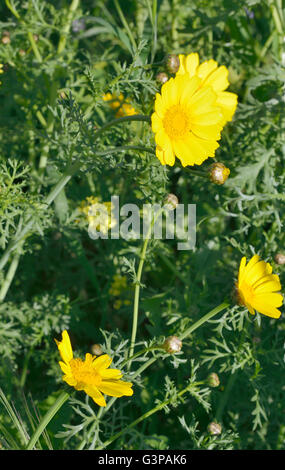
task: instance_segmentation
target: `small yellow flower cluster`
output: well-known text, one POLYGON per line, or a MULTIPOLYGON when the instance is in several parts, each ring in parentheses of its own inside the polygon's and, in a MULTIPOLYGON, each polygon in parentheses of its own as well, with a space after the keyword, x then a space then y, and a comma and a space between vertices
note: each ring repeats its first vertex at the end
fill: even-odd
POLYGON ((122 93, 121 92, 119 96, 114 95, 109 92, 103 96, 103 100, 107 102, 111 108, 115 111, 115 115, 118 119, 118 117, 129 116, 133 115, 137 113, 135 109, 130 103, 128 99, 125 99, 122 93))
POLYGON ((99 230, 103 233, 107 233, 109 229, 113 227, 116 223, 112 215, 112 211, 113 207, 111 202, 100 202, 99 197, 89 196, 81 204, 79 208, 80 212, 85 215, 89 224, 89 230, 99 230))
POLYGON ((120 309, 122 305, 130 305, 131 301, 127 298, 124 297, 129 296, 128 295, 129 291, 129 288, 127 284, 127 278, 124 276, 119 275, 121 274, 115 274, 113 277, 113 281, 109 290, 109 294, 112 296, 117 297, 122 297, 124 298, 120 298, 116 299, 113 305, 116 310, 120 309))

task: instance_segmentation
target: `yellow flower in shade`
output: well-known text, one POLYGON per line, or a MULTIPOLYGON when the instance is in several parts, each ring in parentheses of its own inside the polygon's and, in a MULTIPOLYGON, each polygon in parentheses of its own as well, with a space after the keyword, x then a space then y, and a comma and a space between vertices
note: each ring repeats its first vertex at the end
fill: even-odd
POLYGON ((94 400, 94 402, 100 406, 106 406, 106 402, 103 394, 115 397, 129 396, 133 396, 132 383, 120 380, 122 376, 121 370, 109 368, 112 360, 107 354, 101 355, 97 358, 89 353, 85 354, 85 360, 73 357, 73 351, 68 333, 65 329, 62 333, 62 341, 55 340, 59 350, 62 360, 59 364, 64 374, 63 379, 67 384, 73 387, 77 390, 82 390, 94 400))
POLYGON ((254 255, 246 265, 246 257, 242 258, 239 269, 238 280, 236 285, 238 298, 239 303, 247 308, 251 314, 255 314, 255 310, 264 315, 274 318, 280 318, 281 312, 277 309, 283 305, 283 297, 280 293, 281 287, 279 276, 275 274, 272 274, 272 268, 270 264, 260 260, 259 255, 254 255))
POLYGON ((89 224, 89 231, 96 231, 98 230, 105 234, 109 231, 108 230, 116 225, 116 221, 114 217, 112 217, 113 207, 112 202, 100 202, 98 197, 90 196, 85 199, 87 200, 82 202, 79 208, 80 212, 85 215, 89 224))
POLYGON ((125 99, 122 93, 118 96, 109 92, 103 96, 103 100, 107 102, 112 109, 116 112, 115 116, 118 117, 128 116, 132 115, 137 114, 136 110, 135 109, 130 103, 128 99, 125 99))
POLYGON ((201 79, 200 88, 211 87, 217 96, 215 104, 220 107, 223 117, 223 125, 227 122, 231 120, 236 109, 237 105, 237 95, 226 90, 230 84, 228 80, 228 69, 223 65, 218 67, 218 63, 215 60, 211 59, 199 64, 199 57, 198 53, 192 53, 186 56, 181 54, 179 56, 180 65, 177 74, 177 76, 188 74, 189 78, 197 76, 201 79))
POLYGON ((152 129, 155 134, 156 148, 156 154, 158 158, 163 165, 167 164, 173 167, 175 160, 175 155, 179 158, 183 166, 200 164, 209 157, 214 157, 215 151, 219 145, 217 141, 221 137, 220 133, 222 129, 224 118, 220 107, 216 105, 217 98, 217 94, 211 86, 201 88, 202 79, 196 75, 189 77, 187 73, 170 79, 162 86, 160 94, 156 93, 155 107, 155 111, 152 115, 152 129))

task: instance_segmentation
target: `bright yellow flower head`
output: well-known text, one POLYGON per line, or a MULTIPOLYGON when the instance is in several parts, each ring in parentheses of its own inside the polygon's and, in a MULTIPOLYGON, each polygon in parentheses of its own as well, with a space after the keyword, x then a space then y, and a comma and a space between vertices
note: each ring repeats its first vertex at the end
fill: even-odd
POLYGON ((255 314, 255 310, 264 315, 274 318, 280 318, 281 313, 277 308, 283 305, 283 296, 278 292, 282 289, 278 275, 272 273, 272 268, 270 264, 260 260, 259 255, 254 255, 246 266, 246 258, 243 257, 240 264, 237 286, 238 300, 240 304, 246 306, 251 314, 255 314))
POLYGON ((71 344, 69 336, 65 329, 62 333, 62 341, 55 340, 59 350, 62 360, 58 362, 64 374, 63 379, 67 384, 73 387, 77 390, 82 390, 94 400, 94 402, 100 406, 107 406, 103 394, 116 397, 129 396, 133 396, 132 383, 121 381, 122 374, 120 370, 116 369, 109 369, 112 359, 106 354, 97 357, 87 353, 84 361, 79 358, 74 358, 71 344))
POLYGON ((209 157, 214 157, 215 151, 219 146, 218 142, 224 118, 220 107, 216 105, 217 95, 211 86, 201 88, 202 79, 196 75, 189 77, 187 73, 170 79, 162 86, 160 94, 156 93, 155 107, 155 111, 152 115, 152 129, 155 134, 156 148, 156 154, 162 164, 174 165, 176 155, 179 158, 183 166, 196 164, 200 165, 203 161, 209 157))
POLYGON ((215 60, 211 59, 200 64, 199 63, 199 57, 198 53, 192 53, 186 56, 184 55, 179 55, 180 66, 176 76, 188 74, 189 78, 197 75, 201 80, 200 87, 211 87, 217 95, 217 98, 215 104, 220 107, 221 111, 223 114, 223 125, 227 122, 231 120, 236 109, 237 105, 237 95, 233 93, 225 91, 229 86, 228 75, 228 69, 224 66, 219 66, 215 60))

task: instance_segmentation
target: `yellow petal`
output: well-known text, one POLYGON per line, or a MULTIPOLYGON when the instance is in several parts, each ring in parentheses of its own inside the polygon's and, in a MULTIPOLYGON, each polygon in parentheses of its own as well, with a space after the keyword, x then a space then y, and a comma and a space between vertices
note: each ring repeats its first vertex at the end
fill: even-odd
POLYGON ((105 399, 100 391, 95 387, 88 386, 84 388, 85 393, 91 397, 94 401, 94 402, 100 406, 104 407, 106 406, 106 402, 105 399))
POLYGON ((163 126, 161 118, 160 118, 156 112, 152 114, 151 119, 152 127, 152 131, 155 133, 159 131, 163 126))
POLYGON ((122 372, 118 369, 114 369, 108 368, 110 369, 105 369, 100 371, 100 376, 101 374, 102 379, 119 379, 123 376, 122 372))
POLYGON ((217 62, 212 59, 209 60, 204 62, 198 67, 197 73, 199 77, 203 80, 204 80, 216 69, 218 65, 217 62))
POLYGON ((217 96, 215 92, 210 88, 202 88, 194 94, 191 98, 189 102, 189 107, 191 110, 191 115, 207 113, 209 110, 209 106, 211 106, 216 102, 217 96))
POLYGON ((110 365, 112 362, 112 361, 111 357, 106 354, 100 356, 94 360, 92 365, 96 370, 101 372, 102 369, 107 369, 110 365))
POLYGON ((238 100, 238 96, 235 94, 230 92, 222 91, 217 94, 217 99, 216 104, 220 107, 225 119, 225 121, 230 121, 232 118, 235 111, 237 107, 238 100))
POLYGON ((179 85, 181 86, 180 97, 180 103, 185 106, 189 103, 191 98, 196 91, 197 91, 201 81, 200 80, 197 76, 194 76, 190 79, 184 79, 180 81, 179 85))
POLYGON ((255 308, 259 313, 263 314, 272 318, 279 318, 281 314, 281 313, 276 307, 264 302, 264 300, 256 300, 256 298, 252 304, 253 308, 255 308))
POLYGON ((126 382, 119 380, 103 380, 99 386, 98 387, 101 392, 107 395, 112 396, 118 397, 125 396, 123 395, 129 396, 133 395, 133 390, 131 389, 132 385, 132 383, 126 382))
POLYGON ((208 75, 203 84, 205 86, 211 86, 214 90, 216 92, 224 91, 229 85, 228 76, 228 71, 226 67, 225 66, 221 66, 208 75))
POLYGON ((69 336, 67 331, 65 329, 62 333, 62 340, 60 341, 55 340, 61 356, 64 362, 68 363, 73 357, 73 353, 71 344, 69 336))
POLYGON ((241 281, 245 270, 246 261, 246 257, 242 257, 240 264, 239 271, 238 280, 239 285, 241 281))
POLYGON ((186 72, 186 60, 185 55, 181 54, 179 54, 179 68, 176 74, 176 76, 179 75, 184 75, 186 72))
POLYGON ((186 70, 190 77, 194 76, 196 74, 198 66, 199 66, 199 57, 198 53, 190 53, 186 58, 185 62, 185 66, 186 70))

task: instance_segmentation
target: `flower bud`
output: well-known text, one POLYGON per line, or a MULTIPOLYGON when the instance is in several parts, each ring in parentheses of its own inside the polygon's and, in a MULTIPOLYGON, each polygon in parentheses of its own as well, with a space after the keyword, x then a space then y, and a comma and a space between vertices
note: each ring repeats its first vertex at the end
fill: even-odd
POLYGON ((211 165, 209 169, 209 174, 210 180, 214 183, 218 185, 220 185, 224 184, 228 177, 230 173, 230 169, 226 167, 223 163, 216 162, 211 165))
POLYGON ((180 64, 179 58, 178 56, 174 54, 169 54, 167 58, 167 68, 169 72, 174 74, 178 71, 180 64))
POLYGON ((166 73, 162 72, 161 72, 157 74, 156 79, 158 82, 163 84, 168 81, 168 75, 166 73))
POLYGON ((180 351, 182 347, 182 342, 178 337, 174 336, 169 336, 171 337, 166 338, 165 342, 163 343, 163 347, 167 353, 173 354, 176 353, 180 351))
POLYGON ((11 36, 6 35, 8 36, 4 35, 1 40, 3 44, 9 44, 11 42, 10 37, 11 36))
POLYGON ((101 346, 98 344, 93 344, 91 347, 91 351, 93 355, 100 356, 103 352, 101 346))
POLYGON ((285 263, 285 255, 281 253, 279 253, 275 255, 275 262, 280 265, 284 265, 285 263))
POLYGON ((222 428, 220 424, 215 422, 211 422, 208 426, 208 432, 213 435, 217 435, 221 434, 222 430, 222 428))
POLYGON ((220 385, 220 381, 218 375, 215 373, 211 373, 207 378, 207 379, 206 383, 211 387, 218 387, 220 385))
POLYGON ((171 193, 169 193, 165 199, 164 202, 164 207, 169 210, 175 210, 179 202, 177 196, 171 193))

